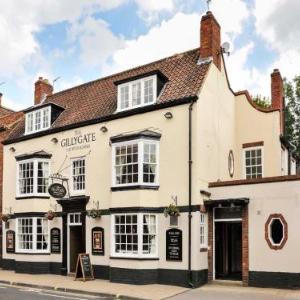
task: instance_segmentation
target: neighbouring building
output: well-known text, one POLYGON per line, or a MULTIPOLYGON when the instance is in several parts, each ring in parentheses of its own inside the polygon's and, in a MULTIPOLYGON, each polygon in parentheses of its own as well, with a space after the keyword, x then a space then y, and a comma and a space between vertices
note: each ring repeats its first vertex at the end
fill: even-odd
MULTIPOLYGON (((0 93, 0 211, 2 212, 3 208, 2 207, 2 194, 3 172, 3 147, 2 143, 8 136, 11 131, 17 124, 23 114, 22 112, 15 112, 12 110, 2 105, 2 93, 0 93)), ((1 247, 0 250, 0 263, 1 265, 2 253, 2 223, 1 221, 0 228, 0 237, 1 235, 0 242, 1 247)))
POLYGON ((274 70, 271 76, 272 103, 269 109, 258 108, 247 91, 235 92, 231 89, 227 75, 221 43, 221 28, 211 12, 207 12, 201 19, 199 48, 195 49, 56 93, 48 81, 40 77, 36 83, 34 105, 24 111, 24 118, 12 131, 4 143, 3 204, 10 211, 3 238, 3 268, 24 273, 49 273, 65 275, 75 272, 78 253, 89 253, 96 277, 116 282, 140 284, 159 283, 196 287, 215 279, 234 279, 243 281, 244 285, 289 287, 300 286, 300 265, 298 255, 300 248, 297 227, 300 204, 299 177, 296 173, 296 161, 293 155, 293 148, 285 138, 283 82, 279 70, 274 70))

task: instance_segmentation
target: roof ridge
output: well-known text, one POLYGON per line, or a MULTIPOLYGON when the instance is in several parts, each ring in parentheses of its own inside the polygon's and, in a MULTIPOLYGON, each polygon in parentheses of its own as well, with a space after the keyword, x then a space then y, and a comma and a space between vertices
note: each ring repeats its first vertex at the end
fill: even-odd
POLYGON ((49 100, 52 96, 59 95, 74 89, 83 87, 97 82, 106 80, 113 77, 123 74, 130 71, 134 71, 147 66, 167 60, 180 55, 185 55, 191 52, 195 51, 200 48, 199 47, 178 53, 159 59, 155 61, 141 65, 139 65, 130 69, 128 69, 109 75, 87 82, 83 83, 79 85, 75 86, 69 88, 55 93, 51 95, 47 96, 47 100, 49 97, 49 100))

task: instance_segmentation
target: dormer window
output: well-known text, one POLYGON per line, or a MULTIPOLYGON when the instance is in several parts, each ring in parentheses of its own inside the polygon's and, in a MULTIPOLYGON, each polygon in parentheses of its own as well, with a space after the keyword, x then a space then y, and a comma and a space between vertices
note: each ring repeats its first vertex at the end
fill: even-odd
POLYGON ((118 111, 121 111, 152 104, 156 102, 157 88, 157 75, 153 75, 147 77, 132 81, 124 83, 118 85, 118 111))
POLYGON ((50 128, 51 124, 51 106, 47 106, 40 109, 39 109, 26 113, 26 132, 24 133, 28 134, 38 132, 50 128))

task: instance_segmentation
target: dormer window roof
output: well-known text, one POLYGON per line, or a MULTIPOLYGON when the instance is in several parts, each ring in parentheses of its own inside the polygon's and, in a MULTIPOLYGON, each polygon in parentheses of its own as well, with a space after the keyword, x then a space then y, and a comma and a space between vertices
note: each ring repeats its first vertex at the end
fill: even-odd
POLYGON ((158 71, 155 71, 150 73, 144 74, 137 77, 130 78, 120 81, 114 83, 118 85, 118 107, 117 112, 123 111, 144 106, 150 105, 156 103, 158 97, 160 93, 163 86, 167 80, 167 79, 163 74, 158 71))
POLYGON ((54 121, 63 110, 63 108, 55 104, 51 103, 44 103, 41 105, 35 106, 25 110, 24 112, 25 114, 25 135, 35 133, 49 129, 54 121))

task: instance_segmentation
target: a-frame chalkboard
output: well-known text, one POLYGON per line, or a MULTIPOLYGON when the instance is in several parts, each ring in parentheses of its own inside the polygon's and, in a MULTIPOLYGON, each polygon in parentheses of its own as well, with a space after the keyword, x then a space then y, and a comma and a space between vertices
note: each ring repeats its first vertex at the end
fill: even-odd
POLYGON ((89 254, 83 253, 81 254, 79 254, 78 257, 76 267, 75 280, 81 280, 85 281, 90 280, 94 280, 94 274, 90 259, 89 254))

